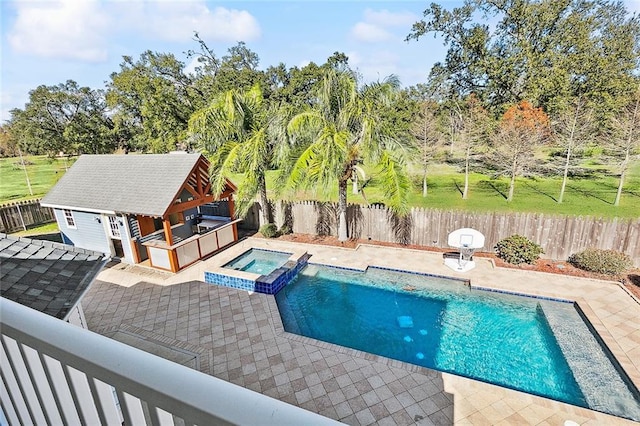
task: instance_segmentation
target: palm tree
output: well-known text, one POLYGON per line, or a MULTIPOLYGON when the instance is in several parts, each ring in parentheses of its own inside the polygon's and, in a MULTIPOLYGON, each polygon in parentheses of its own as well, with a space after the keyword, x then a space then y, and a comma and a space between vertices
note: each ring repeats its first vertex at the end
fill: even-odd
POLYGON ((348 181, 359 173, 361 164, 376 171, 389 208, 395 213, 403 215, 408 211, 407 200, 409 181, 406 171, 404 158, 408 142, 394 132, 394 128, 381 112, 381 108, 389 105, 399 88, 398 79, 392 76, 383 81, 370 84, 358 89, 356 80, 349 71, 328 70, 317 95, 316 104, 309 110, 295 115, 288 124, 288 132, 293 140, 306 140, 306 144, 299 150, 299 154, 286 173, 286 187, 313 186, 327 192, 338 182, 338 210, 339 216, 338 237, 341 242, 348 239, 346 215, 348 181))
POLYGON ((189 122, 189 131, 211 163, 210 175, 214 194, 220 194, 224 189, 225 177, 232 173, 244 173, 244 178, 238 186, 236 210, 239 216, 246 216, 257 195, 261 207, 262 223, 266 224, 271 222, 265 178, 265 173, 271 165, 272 147, 269 141, 269 127, 267 106, 260 88, 257 84, 249 90, 244 92, 230 90, 219 95, 207 106, 195 112, 189 122))

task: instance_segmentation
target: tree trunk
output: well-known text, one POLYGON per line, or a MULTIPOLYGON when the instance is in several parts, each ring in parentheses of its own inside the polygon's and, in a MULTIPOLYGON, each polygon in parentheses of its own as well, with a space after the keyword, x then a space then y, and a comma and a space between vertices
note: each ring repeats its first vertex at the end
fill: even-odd
POLYGON ((563 177, 560 194, 559 193, 558 203, 562 203, 567 181, 568 174, 568 170, 570 165, 571 151, 571 147, 570 145, 567 149, 566 161, 565 162, 563 177))
POLYGON ((352 193, 354 194, 358 194, 358 175, 356 171, 354 170, 352 173, 352 193))
POLYGON ((342 242, 348 240, 347 221, 346 217, 347 209, 347 180, 345 179, 339 181, 338 192, 338 196, 339 200, 338 205, 339 220, 338 225, 338 240, 342 242))
POLYGON ((508 202, 512 201, 513 197, 514 190, 515 184, 515 180, 517 169, 517 160, 514 160, 512 166, 511 173, 511 177, 509 191, 507 199, 508 202))
POLYGON ((20 148, 18 148, 21 164, 22 168, 25 172, 26 182, 31 196, 33 196, 33 193, 32 188, 28 174, 26 165, 23 158, 20 148))
POLYGON ((425 164, 423 175, 423 185, 422 196, 425 197, 427 196, 428 192, 427 172, 427 165, 425 164))
POLYGON ((267 192, 266 185, 265 176, 262 174, 258 176, 258 187, 259 193, 261 212, 261 226, 272 222, 271 219, 270 208, 267 196, 267 192))
POLYGON ((451 112, 450 114, 450 118, 451 116, 450 123, 450 154, 453 154, 454 150, 455 132, 455 126, 453 116, 451 112))
POLYGON ((469 176, 469 164, 470 150, 470 146, 469 146, 466 153, 465 160, 465 168, 464 187, 462 196, 463 200, 468 198, 469 176))
POLYGON ((630 157, 630 152, 629 148, 627 148, 624 161, 622 162, 621 169, 621 173, 618 187, 615 200, 614 202, 614 206, 618 206, 620 201, 622 192, 627 168, 630 157))

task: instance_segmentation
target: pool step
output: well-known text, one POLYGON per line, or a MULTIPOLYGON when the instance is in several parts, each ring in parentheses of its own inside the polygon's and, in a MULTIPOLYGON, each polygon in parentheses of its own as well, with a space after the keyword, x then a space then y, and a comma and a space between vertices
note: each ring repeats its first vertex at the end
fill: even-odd
POLYGON ((579 387, 589 406, 593 409, 598 411, 611 412, 613 407, 618 407, 617 412, 622 412, 633 418, 640 419, 640 403, 632 398, 629 393, 615 390, 629 388, 618 371, 601 346, 599 342, 579 316, 569 315, 564 315, 561 310, 553 309, 545 302, 540 302, 539 305, 558 343, 579 387), (626 399, 623 395, 629 395, 626 399))

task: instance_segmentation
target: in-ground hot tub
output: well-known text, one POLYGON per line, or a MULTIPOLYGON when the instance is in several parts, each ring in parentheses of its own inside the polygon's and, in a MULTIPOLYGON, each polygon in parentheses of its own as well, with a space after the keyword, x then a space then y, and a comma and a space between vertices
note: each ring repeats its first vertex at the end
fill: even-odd
POLYGON ((205 282, 254 292, 269 294, 275 294, 299 272, 306 265, 310 255, 303 251, 291 253, 255 248, 250 249, 218 268, 205 272, 204 277, 205 282))

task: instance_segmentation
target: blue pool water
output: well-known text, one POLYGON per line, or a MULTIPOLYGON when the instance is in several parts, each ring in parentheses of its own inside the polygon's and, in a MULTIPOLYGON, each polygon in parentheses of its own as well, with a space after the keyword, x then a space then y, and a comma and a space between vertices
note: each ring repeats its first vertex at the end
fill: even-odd
POLYGON ((362 272, 310 264, 275 296, 285 330, 289 332, 442 371, 453 373, 635 420, 640 420, 640 406, 637 390, 623 377, 583 320, 573 304, 473 289, 460 281, 374 268, 362 272))
POLYGON ((291 255, 290 253, 281 252, 252 248, 223 266, 223 267, 238 270, 264 275, 268 275, 275 270, 281 267, 287 262, 291 255))

